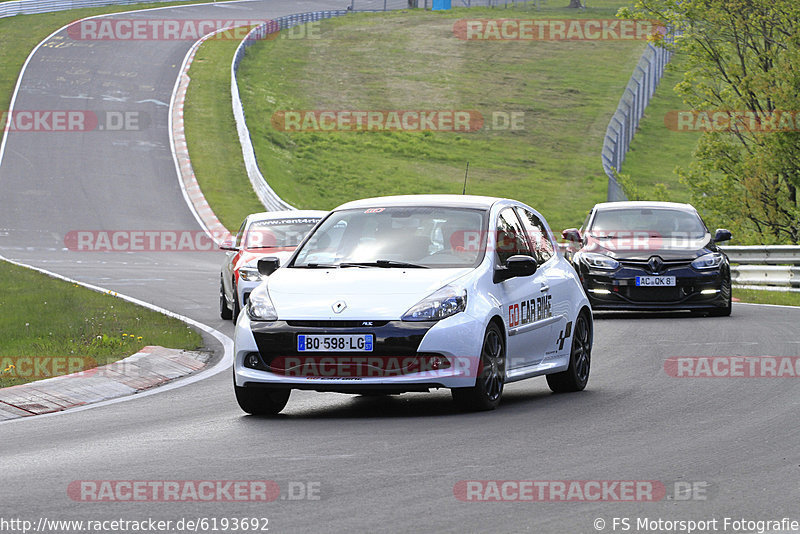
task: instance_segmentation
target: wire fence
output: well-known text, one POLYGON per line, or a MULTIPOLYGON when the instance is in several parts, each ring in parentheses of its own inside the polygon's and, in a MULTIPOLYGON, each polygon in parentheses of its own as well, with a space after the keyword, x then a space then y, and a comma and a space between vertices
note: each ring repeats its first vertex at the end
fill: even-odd
POLYGON ((647 48, 640 59, 624 91, 617 108, 607 128, 601 155, 603 168, 608 177, 607 201, 627 201, 627 197, 616 177, 621 168, 632 140, 646 109, 662 78, 666 65, 670 61, 672 53, 665 49, 648 44, 647 48))

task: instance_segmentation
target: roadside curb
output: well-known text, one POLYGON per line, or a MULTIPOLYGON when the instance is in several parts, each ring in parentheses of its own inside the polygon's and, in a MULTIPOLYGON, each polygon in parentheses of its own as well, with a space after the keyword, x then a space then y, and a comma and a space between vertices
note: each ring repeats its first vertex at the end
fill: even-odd
POLYGON ((181 188, 188 205, 200 223, 218 245, 226 238, 230 236, 228 229, 220 222, 204 196, 195 176, 190 159, 184 126, 184 112, 185 100, 190 80, 188 73, 197 51, 204 42, 218 33, 231 29, 224 28, 207 35, 195 42, 187 54, 181 67, 173 93, 170 105, 170 120, 169 131, 173 154, 181 188))
POLYGON ((136 394, 199 371, 206 367, 212 356, 211 352, 189 351, 153 346, 147 346, 133 355, 113 363, 79 372, 0 389, 0 421, 61 411, 114 398, 136 394))

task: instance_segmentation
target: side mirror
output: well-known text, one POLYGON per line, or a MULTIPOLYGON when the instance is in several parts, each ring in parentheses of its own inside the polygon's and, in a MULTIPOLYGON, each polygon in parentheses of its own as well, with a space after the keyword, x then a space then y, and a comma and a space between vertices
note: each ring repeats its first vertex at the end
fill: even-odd
POLYGON ((529 256, 521 255, 515 255, 508 258, 504 266, 495 269, 493 279, 494 283, 499 283, 512 278, 529 276, 535 273, 538 269, 538 265, 535 259, 529 256))
POLYGON ((232 238, 225 238, 219 246, 220 251, 221 250, 231 251, 235 251, 237 250, 235 246, 232 238))
POLYGON ((726 229, 717 229, 714 238, 714 242, 723 242, 728 241, 733 237, 730 231, 726 229))
POLYGON ((280 262, 279 258, 275 257, 267 257, 258 260, 257 266, 258 272, 262 275, 269 276, 277 270, 280 266, 280 262))
POLYGON ((562 238, 568 241, 575 242, 581 242, 581 236, 579 230, 575 228, 570 228, 562 231, 562 238))

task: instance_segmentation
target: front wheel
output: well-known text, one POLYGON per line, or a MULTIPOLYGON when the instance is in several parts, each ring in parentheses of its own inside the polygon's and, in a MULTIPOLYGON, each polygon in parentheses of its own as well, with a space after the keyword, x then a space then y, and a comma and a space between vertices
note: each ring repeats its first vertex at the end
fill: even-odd
POLYGON ((581 312, 576 319, 570 353, 569 367, 564 372, 546 375, 549 388, 556 393, 581 391, 587 386, 590 371, 592 340, 591 324, 585 312, 581 312))
POLYGON ((505 345, 503 336, 498 326, 494 323, 490 323, 486 330, 482 347, 480 361, 478 366, 475 386, 467 388, 453 388, 451 392, 454 400, 461 408, 473 411, 493 410, 499 405, 504 386, 505 372, 505 345))
POLYGON ((728 298, 727 298, 726 305, 722 307, 712 309, 709 313, 710 316, 715 317, 722 317, 731 315, 732 307, 732 289, 730 280, 729 279, 725 285, 724 283, 722 288, 723 294, 727 287, 728 298))
POLYGON ((225 295, 224 286, 223 282, 221 277, 220 282, 220 299, 219 303, 220 317, 225 320, 229 320, 233 317, 232 312, 228 307, 225 295))
POLYGON ((291 393, 291 389, 275 389, 252 387, 242 387, 234 385, 235 393, 237 401, 241 409, 247 413, 254 415, 274 415, 278 413, 286 406, 291 393))
POLYGON ((232 319, 234 324, 236 324, 241 308, 239 302, 238 290, 237 286, 234 281, 232 285, 233 289, 233 304, 232 319))

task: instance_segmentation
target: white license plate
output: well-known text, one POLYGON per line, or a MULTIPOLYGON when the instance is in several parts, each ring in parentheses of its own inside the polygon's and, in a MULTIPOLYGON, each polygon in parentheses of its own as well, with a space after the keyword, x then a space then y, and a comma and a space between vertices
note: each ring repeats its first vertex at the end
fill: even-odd
POLYGON ((637 276, 635 280, 636 286, 645 287, 674 287, 676 284, 676 276, 637 276))
POLYGON ((321 334, 300 334, 297 338, 297 352, 373 352, 374 338, 373 334, 349 334, 343 335, 321 334))

